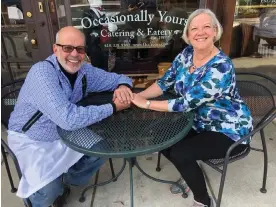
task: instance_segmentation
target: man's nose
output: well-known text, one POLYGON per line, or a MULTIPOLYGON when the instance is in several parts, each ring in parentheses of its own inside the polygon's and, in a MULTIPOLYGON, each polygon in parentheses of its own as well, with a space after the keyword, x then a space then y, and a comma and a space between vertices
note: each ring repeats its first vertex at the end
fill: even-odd
POLYGON ((71 53, 70 55, 73 56, 78 56, 79 54, 76 50, 76 48, 74 48, 74 49, 71 53))

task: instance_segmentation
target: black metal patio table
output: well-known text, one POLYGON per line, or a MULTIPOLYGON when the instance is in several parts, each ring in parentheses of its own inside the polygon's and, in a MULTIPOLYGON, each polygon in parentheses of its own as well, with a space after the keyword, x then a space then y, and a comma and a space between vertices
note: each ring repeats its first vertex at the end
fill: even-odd
MULTIPOLYGON (((132 107, 126 110, 116 113, 100 122, 87 127, 72 131, 68 131, 60 128, 58 128, 58 132, 65 144, 71 148, 86 155, 110 158, 123 158, 124 160, 122 168, 115 177, 105 182, 89 186, 84 189, 79 200, 81 202, 85 202, 85 192, 93 187, 105 185, 117 179, 123 171, 127 162, 129 163, 130 183, 130 189, 131 207, 133 207, 133 181, 132 170, 133 166, 137 167, 139 171, 147 177, 155 181, 170 184, 177 184, 182 190, 184 198, 188 197, 183 187, 172 181, 160 180, 149 175, 142 170, 135 157, 159 151, 169 147, 181 140, 188 133, 192 126, 193 118, 193 113, 158 112, 156 111, 141 109, 132 105, 132 107)), ((103 93, 93 94, 82 100, 80 104, 84 106, 89 105, 99 105, 111 102, 112 98, 113 92, 105 92, 103 93)), ((168 93, 156 98, 155 100, 166 100, 176 97, 172 94, 168 93)), ((138 88, 133 90, 137 93, 138 88)))

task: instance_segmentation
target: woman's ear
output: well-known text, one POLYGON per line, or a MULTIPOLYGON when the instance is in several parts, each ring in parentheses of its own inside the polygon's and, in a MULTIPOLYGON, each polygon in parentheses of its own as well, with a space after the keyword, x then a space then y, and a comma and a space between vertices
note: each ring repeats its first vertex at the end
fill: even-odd
POLYGON ((214 30, 215 34, 213 42, 214 41, 215 43, 216 39, 218 32, 218 27, 216 26, 214 26, 214 30))

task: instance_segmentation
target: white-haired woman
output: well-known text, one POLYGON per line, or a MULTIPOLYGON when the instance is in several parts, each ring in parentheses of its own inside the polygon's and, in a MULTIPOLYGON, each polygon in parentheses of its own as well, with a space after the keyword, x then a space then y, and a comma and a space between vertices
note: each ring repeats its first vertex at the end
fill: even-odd
MULTIPOLYGON (((175 166, 194 194, 194 201, 193 206, 214 206, 213 202, 210 198, 208 194, 203 174, 196 160, 205 160, 224 157, 229 147, 236 141, 247 134, 252 130, 252 120, 250 112, 238 93, 236 86, 234 67, 229 57, 228 57, 213 44, 219 40, 222 34, 222 28, 213 12, 208 9, 199 9, 190 14, 183 32, 183 38, 189 45, 174 60, 171 67, 164 76, 148 88, 134 97, 133 103, 139 107, 160 111, 171 111, 175 112, 192 111, 195 113, 193 128, 184 139, 162 152, 175 166), (159 96, 165 91, 172 88, 179 98, 162 101, 148 101, 148 99, 159 96)), ((248 142, 238 145, 232 153, 236 154, 244 150, 248 146, 248 142)))

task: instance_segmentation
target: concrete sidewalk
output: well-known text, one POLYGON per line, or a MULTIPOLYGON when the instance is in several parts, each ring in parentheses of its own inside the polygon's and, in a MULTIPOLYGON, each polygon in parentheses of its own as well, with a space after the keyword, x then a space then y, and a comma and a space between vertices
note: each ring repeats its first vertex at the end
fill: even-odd
MULTIPOLYGON (((263 194, 259 191, 262 182, 263 164, 263 153, 252 151, 247 157, 237 162, 230 164, 226 179, 222 202, 222 207, 276 207, 276 126, 272 124, 265 129, 269 157, 267 185, 267 193, 263 194)), ((126 168, 117 181, 104 186, 89 190, 86 194, 86 200, 83 204, 78 201, 82 188, 78 187, 72 187, 72 193, 68 200, 66 207, 121 207, 130 206, 129 181, 128 163, 126 168)), ((133 168, 134 184, 134 199, 135 207, 178 207, 191 206, 193 198, 192 192, 187 199, 182 198, 180 194, 176 195, 172 195, 169 190, 169 185, 158 183, 149 179, 143 175, 135 168, 133 168)), ((139 163, 143 169, 149 174, 157 178, 163 179, 174 180, 178 179, 179 174, 169 161, 162 156, 161 161, 162 172, 156 172, 155 170, 157 159, 157 154, 144 156, 138 158, 139 163)), ((23 206, 22 201, 14 194, 10 193, 10 187, 4 165, 3 163, 1 168, 2 174, 2 184, 1 188, 2 192, 2 207, 18 207, 23 206)), ((209 167, 204 165, 212 186, 212 190, 217 194, 220 180, 220 174, 209 167)), ((111 174, 108 162, 101 168, 99 175, 98 183, 109 179, 111 174)), ((116 173, 122 165, 122 159, 113 159, 116 173)), ((256 147, 260 147, 260 138, 258 133, 253 139, 252 146, 256 147)), ((11 164, 14 179, 16 177, 16 173, 14 168, 11 164)), ((95 182, 95 176, 91 181, 91 183, 95 182)), ((16 185, 19 183, 16 178, 16 185)))

